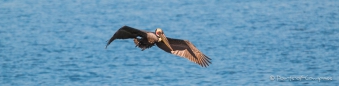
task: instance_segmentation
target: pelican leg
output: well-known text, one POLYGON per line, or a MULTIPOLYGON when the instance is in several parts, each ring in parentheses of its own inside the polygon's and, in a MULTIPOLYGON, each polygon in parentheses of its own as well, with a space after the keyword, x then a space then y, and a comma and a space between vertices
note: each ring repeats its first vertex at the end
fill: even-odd
POLYGON ((134 42, 136 46, 135 47, 139 46, 140 44, 139 39, 138 38, 134 38, 134 42))
POLYGON ((136 46, 134 47, 138 47, 142 49, 142 51, 146 49, 145 47, 144 49, 144 45, 141 43, 141 39, 135 38, 134 37, 134 42, 136 46))
POLYGON ((144 42, 148 40, 142 39, 134 38, 134 42, 136 46, 134 47, 138 47, 142 49, 140 50, 143 51, 148 48, 152 47, 154 45, 150 45, 144 42))

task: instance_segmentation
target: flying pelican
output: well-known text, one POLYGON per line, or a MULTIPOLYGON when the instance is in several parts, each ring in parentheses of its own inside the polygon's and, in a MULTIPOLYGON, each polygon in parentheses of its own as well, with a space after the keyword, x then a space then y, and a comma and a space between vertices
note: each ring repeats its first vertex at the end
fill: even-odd
POLYGON ((150 48, 156 44, 159 48, 169 53, 182 57, 186 58, 191 61, 203 67, 207 67, 211 62, 210 61, 211 59, 198 50, 192 43, 187 40, 185 40, 170 38, 166 37, 162 29, 158 28, 155 31, 155 33, 142 30, 140 30, 127 26, 123 26, 111 37, 106 46, 106 50, 107 48, 107 46, 116 39, 125 39, 134 38, 134 42, 136 46, 142 49, 142 51, 148 48, 150 48), (137 38, 137 37, 141 37, 142 38, 137 38))

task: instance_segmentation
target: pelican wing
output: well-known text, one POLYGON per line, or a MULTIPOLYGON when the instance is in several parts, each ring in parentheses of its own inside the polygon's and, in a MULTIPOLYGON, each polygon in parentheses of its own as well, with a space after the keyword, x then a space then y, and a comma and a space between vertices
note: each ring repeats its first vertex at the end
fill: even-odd
POLYGON ((108 40, 106 47, 106 49, 108 45, 116 39, 122 39, 135 38, 139 36, 142 37, 147 37, 147 31, 139 30, 128 26, 124 26, 120 28, 110 39, 111 40, 108 40))
POLYGON ((170 50, 165 44, 166 43, 161 42, 157 42, 156 45, 161 49, 169 53, 171 53, 178 56, 186 58, 195 63, 198 64, 203 67, 207 67, 211 62, 210 61, 211 59, 198 50, 192 43, 187 40, 175 39, 171 38, 167 38, 171 47, 172 47, 173 51, 170 50))

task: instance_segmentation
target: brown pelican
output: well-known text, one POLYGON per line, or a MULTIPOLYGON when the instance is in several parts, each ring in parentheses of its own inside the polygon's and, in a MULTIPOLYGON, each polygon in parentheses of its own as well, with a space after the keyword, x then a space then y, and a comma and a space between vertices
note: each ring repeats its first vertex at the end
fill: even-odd
POLYGON ((178 56, 186 58, 195 63, 198 64, 203 67, 207 67, 209 64, 211 59, 198 50, 192 43, 187 40, 185 40, 170 38, 166 37, 162 29, 158 28, 155 31, 155 33, 146 31, 140 30, 127 26, 123 26, 111 37, 106 46, 106 49, 108 45, 116 39, 123 39, 134 38, 134 42, 136 46, 142 49, 142 51, 153 46, 155 44, 161 49, 169 53, 171 53, 178 56), (137 38, 140 37, 142 38, 137 38))

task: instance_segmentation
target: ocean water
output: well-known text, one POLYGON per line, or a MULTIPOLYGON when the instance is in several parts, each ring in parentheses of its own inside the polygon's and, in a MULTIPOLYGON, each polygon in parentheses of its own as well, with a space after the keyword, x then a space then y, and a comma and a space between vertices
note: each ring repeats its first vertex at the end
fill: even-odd
POLYGON ((0 86, 135 86, 149 85, 162 86, 175 86, 191 86, 258 85, 281 85, 285 86, 296 85, 313 85, 320 86, 339 85, 339 48, 339 0, 281 0, 277 1, 267 0, 204 0, 200 1, 192 0, 173 0, 169 1, 155 0, 146 1, 142 0, 0 0, 0 86), (166 53, 155 46, 149 49, 142 51, 134 45, 132 40, 116 40, 105 50, 106 42, 118 29, 125 25, 153 32, 157 28, 162 28, 168 37, 190 40, 201 51, 212 59, 212 64, 205 69, 183 58, 166 53))

